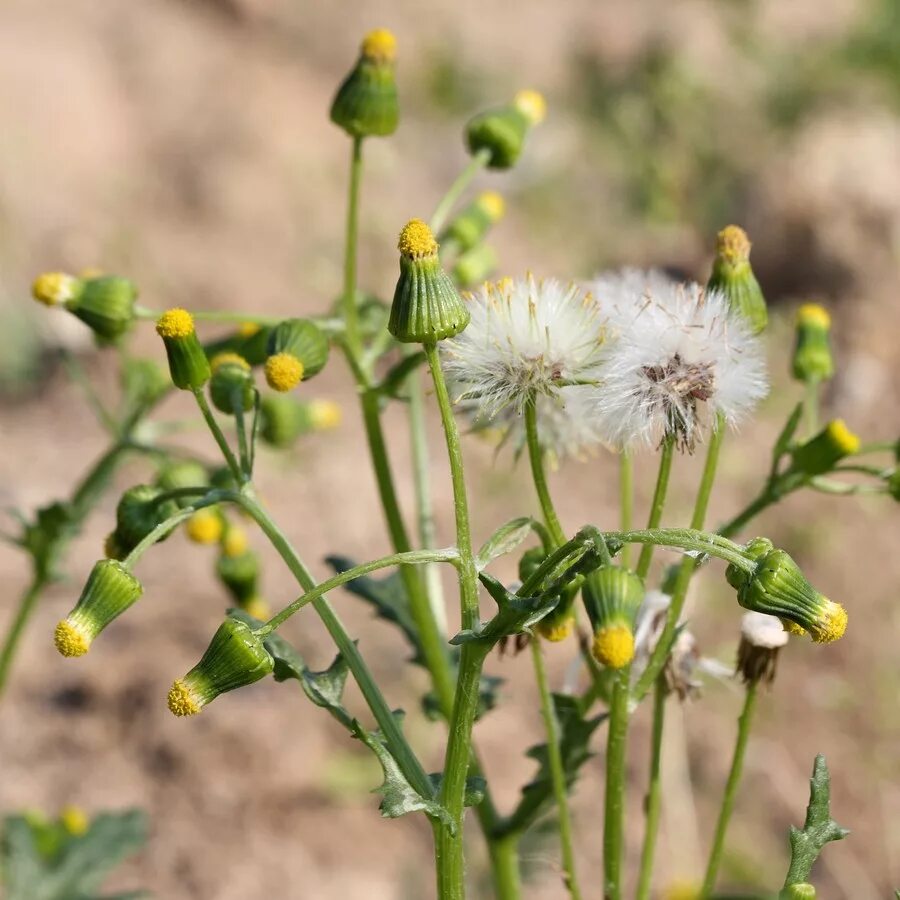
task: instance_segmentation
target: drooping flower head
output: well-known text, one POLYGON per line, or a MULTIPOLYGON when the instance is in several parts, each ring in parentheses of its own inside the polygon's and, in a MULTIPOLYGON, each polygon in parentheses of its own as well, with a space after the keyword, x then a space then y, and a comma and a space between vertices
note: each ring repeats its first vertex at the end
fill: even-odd
POLYGON ((706 429, 714 428, 719 414, 733 427, 751 411, 768 390, 762 348, 758 340, 751 335, 745 322, 731 309, 724 295, 695 284, 675 284, 659 273, 627 271, 618 275, 602 277, 591 286, 609 322, 608 350, 601 374, 602 388, 592 394, 603 433, 609 443, 621 447, 656 444, 670 436, 680 449, 691 451, 706 429))

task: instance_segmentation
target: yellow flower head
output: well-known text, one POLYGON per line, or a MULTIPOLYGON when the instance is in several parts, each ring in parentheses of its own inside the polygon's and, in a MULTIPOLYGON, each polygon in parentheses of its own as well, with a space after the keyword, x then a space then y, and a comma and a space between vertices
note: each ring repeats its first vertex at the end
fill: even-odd
POLYGON ((266 380, 270 387, 279 392, 286 392, 291 390, 302 381, 304 373, 304 367, 301 361, 290 352, 280 352, 269 357, 265 364, 265 374, 266 380))
POLYGON ((829 643, 840 639, 845 632, 848 619, 847 613, 843 606, 823 597, 822 600, 824 608, 817 621, 815 630, 811 632, 813 641, 819 643, 829 643))
POLYGON ((223 531, 223 525, 221 517, 217 512, 207 509, 202 509, 193 514, 186 523, 185 530, 189 539, 197 543, 207 545, 216 543, 221 539, 223 531))
POLYGON ((260 326, 258 323, 246 321, 248 322, 241 322, 237 329, 237 332, 239 336, 246 338, 252 337, 260 331, 260 326))
POLYGON ((846 455, 851 455, 857 453, 861 444, 860 438, 848 428, 843 419, 838 419, 830 422, 827 427, 828 436, 839 449, 846 455))
POLYGON ((798 310, 797 315, 797 323, 800 327, 805 325, 810 326, 817 327, 823 330, 829 330, 831 325, 831 319, 830 315, 821 305, 813 303, 803 304, 798 310))
POLYGON ((573 617, 567 616, 561 621, 555 621, 548 623, 544 621, 538 623, 537 629, 543 638, 550 642, 556 643, 564 641, 572 633, 573 625, 573 617))
POLYGON ((85 834, 88 830, 90 825, 90 821, 86 813, 79 807, 71 805, 66 805, 60 812, 60 822, 65 830, 70 834, 77 837, 85 834))
POLYGON ((313 429, 317 431, 328 430, 336 428, 340 425, 342 418, 342 411, 340 405, 334 401, 326 400, 315 400, 310 403, 308 408, 310 419, 313 429))
POLYGON ((59 653, 65 657, 78 657, 86 654, 91 646, 92 636, 82 625, 64 619, 57 624, 54 634, 54 643, 59 653))
POLYGON ((174 682, 168 694, 167 702, 169 710, 176 716, 181 717, 194 715, 200 712, 203 705, 199 699, 183 680, 179 679, 174 682))
POLYGON ((34 282, 32 286, 33 297, 38 301, 48 306, 53 306, 71 300, 75 295, 79 280, 68 274, 59 272, 41 274, 34 282))
POLYGON ((235 526, 230 526, 227 530, 222 540, 222 549, 225 556, 232 558, 240 556, 245 553, 248 547, 248 542, 246 533, 242 528, 235 526))
POLYGON ((513 104, 528 120, 532 125, 536 125, 542 122, 546 115, 546 102, 544 97, 540 92, 529 89, 518 91, 514 98, 513 104))
POLYGON ((429 226, 423 221, 419 219, 412 219, 405 225, 400 234, 398 242, 398 248, 402 255, 412 259, 428 257, 437 255, 439 246, 429 226))
POLYGON ((807 633, 800 625, 789 619, 784 618, 781 621, 785 631, 792 635, 798 636, 802 636, 807 633))
POLYGON ((228 364, 236 365, 246 371, 250 371, 251 366, 243 357, 236 353, 232 352, 223 352, 218 354, 211 360, 210 365, 212 373, 215 373, 219 367, 228 364))
POLYGON ((269 604, 263 599, 255 595, 247 601, 243 606, 244 610, 251 616, 260 621, 267 621, 271 616, 271 610, 269 604))
POLYGON ((717 234, 717 252, 722 259, 733 265, 741 262, 745 262, 749 259, 751 243, 746 233, 741 227, 734 225, 729 225, 717 234))
POLYGON ((626 624, 614 624, 599 628, 595 633, 592 646, 592 651, 595 659, 603 665, 613 669, 619 669, 629 664, 634 657, 634 638, 631 630, 626 624))
POLYGON ((495 191, 484 191, 478 196, 477 201, 478 204, 492 222, 497 222, 503 217, 505 210, 505 202, 501 194, 495 191))
POLYGON ((372 61, 393 62, 396 57, 396 38, 389 29, 379 28, 368 33, 363 40, 360 49, 362 56, 372 61))
POLYGON ((193 316, 186 310, 181 308, 172 308, 164 313, 159 318, 156 325, 157 333, 165 339, 180 339, 187 338, 195 332, 193 316))

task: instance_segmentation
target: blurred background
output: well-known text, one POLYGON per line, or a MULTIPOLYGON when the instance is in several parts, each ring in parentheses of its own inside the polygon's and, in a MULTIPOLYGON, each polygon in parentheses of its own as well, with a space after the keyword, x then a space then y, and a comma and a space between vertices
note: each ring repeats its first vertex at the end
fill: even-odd
MULTIPOLYGON (((362 288, 388 298, 396 274, 395 236, 406 218, 427 215, 466 161, 460 131, 468 116, 528 85, 546 93, 551 111, 514 171, 477 179, 507 196, 509 213, 491 236, 506 272, 585 277, 606 266, 660 264, 705 282, 716 230, 734 221, 754 239, 753 264, 770 302, 773 391, 758 420, 727 443, 712 518, 730 516, 756 493, 767 466, 769 447, 800 391, 787 377, 793 309, 814 298, 833 312, 838 374, 826 391, 826 414, 842 417, 867 439, 893 439, 900 433, 898 259, 900 248, 900 5, 894 0, 716 0, 546 3, 533 0, 329 4, 270 0, 5 1, 0 18, 0 505, 28 511, 63 496, 105 446, 102 432, 60 362, 60 347, 76 353, 104 392, 114 384, 114 355, 94 349, 86 327, 29 301, 30 282, 39 271, 96 266, 134 278, 147 305, 307 314, 325 310, 339 292, 348 141, 328 120, 329 101, 367 29, 385 25, 398 35, 402 123, 394 139, 367 141, 360 266, 362 288)), ((51 647, 52 624, 68 610, 111 525, 117 490, 89 521, 65 565, 72 581, 53 587, 35 617, 0 709, 0 810, 144 807, 152 823, 149 843, 109 884, 117 888, 144 887, 160 898, 419 898, 431 896, 429 831, 420 817, 380 822, 370 790, 381 780, 372 759, 292 685, 264 683, 222 698, 198 720, 177 721, 164 709, 165 690, 198 659, 225 606, 212 574, 213 555, 177 536, 140 565, 147 596, 81 661, 65 661, 51 647)), ((831 647, 792 642, 764 699, 730 836, 722 884, 751 889, 777 886, 786 867, 788 825, 802 823, 813 756, 824 751, 832 768, 834 816, 854 834, 825 851, 816 875, 822 900, 884 898, 900 881, 898 509, 885 497, 832 498, 799 494, 752 526, 792 552, 817 585, 850 609, 848 637, 831 647)), ((367 559, 385 553, 386 543, 349 376, 338 357, 309 390, 343 404, 344 424, 285 457, 266 453, 260 465, 260 492, 321 577, 327 552, 367 559)), ((735 682, 712 682, 699 699, 671 708, 658 886, 671 891, 701 875, 716 805, 726 776, 741 694, 735 682)), ((505 657, 487 668, 504 679, 504 703, 476 731, 500 804, 508 809, 534 769, 522 752, 543 737, 528 659, 505 657)), ((424 681, 397 635, 344 594, 334 600, 395 704, 409 709, 408 727, 430 770, 439 769, 444 731, 417 712, 424 681)), ((478 539, 511 516, 535 511, 525 468, 473 438, 466 443, 478 539)), ((552 482, 566 528, 611 521, 616 494, 614 462, 606 457, 564 465, 552 482)), ((732 663, 740 618, 733 595, 717 570, 695 580, 689 614, 705 655, 732 663)), ((583 883, 599 884, 602 753, 585 767, 574 800, 583 883)), ((647 710, 640 710, 631 745, 630 863, 637 861, 647 757, 647 710)), ((562 898, 556 843, 537 840, 526 846, 531 898, 562 898)), ((26 556, 0 546, 0 628, 5 628, 28 576, 26 556)), ((332 650, 311 613, 292 620, 289 634, 314 668, 330 662, 332 650)), ((684 522, 697 480, 697 460, 679 459, 668 523, 684 522)), ((441 536, 451 535, 450 491, 435 420, 433 475, 441 536)), ((388 431, 408 510, 410 465, 402 411, 391 410, 388 431)), ((265 595, 279 607, 296 593, 289 577, 256 539, 266 560, 265 595)), ((557 689, 575 649, 568 643, 548 650, 557 689)), ((655 464, 649 453, 637 462, 645 505, 655 464)), ((146 325, 135 345, 162 360, 162 347, 146 325)), ((191 413, 183 398, 171 398, 160 415, 173 418, 191 413)), ((147 477, 137 462, 120 473, 119 489, 147 477)), ((478 880, 482 854, 473 827, 472 876, 478 880)), ((212 458, 212 444, 199 433, 192 445, 212 458)))

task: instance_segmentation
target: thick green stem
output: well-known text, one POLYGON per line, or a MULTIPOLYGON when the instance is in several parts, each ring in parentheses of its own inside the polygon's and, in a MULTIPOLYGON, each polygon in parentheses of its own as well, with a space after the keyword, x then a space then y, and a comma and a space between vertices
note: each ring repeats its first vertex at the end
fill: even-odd
MULTIPOLYGON (((619 490, 620 512, 620 530, 627 531, 632 529, 633 517, 634 473, 633 458, 628 450, 624 450, 620 453, 619 462, 619 490)), ((630 564, 630 547, 624 547, 621 556, 622 565, 627 568, 630 564)))
POLYGON ((549 686, 540 638, 536 634, 531 641, 531 650, 537 685, 540 698, 542 715, 547 735, 548 758, 554 795, 558 810, 559 827, 565 885, 573 900, 580 900, 581 894, 577 877, 574 851, 572 822, 568 803, 566 774, 560 746, 561 734, 549 686))
POLYGON ((8 676, 20 639, 46 583, 42 576, 36 575, 21 596, 18 609, 7 632, 0 655, 0 694, 5 687, 8 676))
POLYGON ((446 219, 453 207, 472 179, 486 164, 490 157, 490 152, 486 150, 480 150, 473 157, 451 186, 439 203, 434 212, 430 221, 430 229, 436 233, 440 231, 446 219))
MULTIPOLYGON (((339 618, 325 597, 318 597, 313 602, 313 606, 347 664, 385 739, 387 745, 403 773, 417 791, 426 797, 431 797, 433 789, 429 778, 404 737, 397 721, 357 648, 355 641, 349 636, 339 618)), ((265 511, 246 490, 234 498, 258 524, 304 590, 311 591, 316 587, 316 582, 286 537, 265 511)))
POLYGON ((346 331, 345 340, 349 354, 358 359, 361 352, 361 341, 357 310, 356 285, 359 200, 362 169, 362 137, 355 137, 352 143, 346 230, 344 269, 343 300, 342 310, 346 331))
POLYGON ((664 720, 664 707, 668 694, 662 679, 657 679, 654 689, 653 718, 651 738, 651 752, 650 775, 646 803, 646 819, 644 840, 641 857, 639 878, 636 896, 638 900, 648 900, 652 886, 653 866, 659 826, 661 807, 661 773, 662 743, 664 720))
MULTIPOLYGON (((668 436, 664 441, 661 449, 658 474, 647 524, 647 529, 653 529, 659 526, 666 501, 674 452, 674 440, 668 436)), ((642 548, 638 561, 636 572, 641 578, 645 578, 649 570, 652 559, 654 549, 652 544, 645 544, 642 548)))
POLYGON ((625 763, 629 717, 628 703, 629 699, 629 670, 625 668, 619 672, 613 684, 607 727, 606 778, 603 849, 604 875, 604 900, 622 900, 621 872, 624 838, 625 786, 625 763))
POLYGON ((754 713, 757 694, 757 682, 747 683, 744 705, 738 721, 738 729, 730 771, 723 796, 700 898, 706 900, 710 897, 714 888, 723 852, 725 838, 742 773, 745 754, 754 713))
POLYGON ((539 439, 535 398, 533 395, 525 405, 525 418, 526 438, 533 481, 536 489, 544 520, 556 547, 562 546, 566 541, 565 533, 562 528, 549 492, 543 462, 543 455, 539 439))

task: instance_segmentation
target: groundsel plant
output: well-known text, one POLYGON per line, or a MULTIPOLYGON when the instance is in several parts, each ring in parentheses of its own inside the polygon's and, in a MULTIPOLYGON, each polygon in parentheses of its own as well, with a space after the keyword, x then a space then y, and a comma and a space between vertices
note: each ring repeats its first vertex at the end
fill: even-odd
MULTIPOLYGON (((146 308, 129 279, 95 274, 42 274, 34 283, 35 298, 79 317, 102 344, 122 345, 145 322, 154 323, 161 343, 157 361, 124 359, 122 411, 113 415, 89 394, 111 436, 111 449, 70 499, 22 520, 21 545, 32 557, 35 575, 3 648, 0 685, 39 595, 60 571, 65 545, 92 509, 122 454, 139 453, 149 461, 146 482, 123 493, 110 535, 76 603, 55 629, 55 647, 67 658, 103 652, 103 632, 144 595, 137 569, 164 554, 164 540, 181 527, 192 541, 216 548, 215 571, 232 605, 223 621, 211 622, 208 650, 185 674, 173 673, 168 709, 189 721, 227 691, 247 688, 258 680, 298 681, 306 697, 370 749, 383 767, 382 815, 422 814, 434 833, 436 896, 456 900, 467 895, 466 834, 475 819, 487 848, 494 897, 526 896, 519 859, 520 842, 539 822, 551 817, 565 890, 573 897, 651 896, 662 787, 660 758, 667 706, 694 694, 705 663, 681 618, 694 570, 707 562, 733 588, 735 603, 747 610, 737 662, 746 700, 706 874, 695 895, 713 896, 759 687, 772 684, 777 656, 806 635, 825 646, 843 636, 848 613, 810 584, 788 552, 764 538, 734 541, 758 513, 795 491, 899 494, 896 458, 871 464, 862 458, 894 450, 891 444, 863 444, 842 421, 819 423, 819 388, 834 372, 827 311, 809 304, 799 311, 791 370, 806 390, 773 446, 770 474, 752 502, 715 531, 705 525, 719 454, 729 429, 745 426, 766 391, 764 297, 750 266, 748 236, 734 225, 721 231, 709 284, 678 283, 655 271, 622 270, 582 281, 510 276, 460 294, 459 282, 486 278, 493 255, 478 253, 504 210, 496 191, 463 200, 474 178, 484 169, 506 170, 516 163, 546 112, 542 96, 530 89, 470 120, 463 135, 471 159, 432 214, 398 225, 399 275, 393 294, 383 300, 360 291, 357 275, 359 201, 366 141, 394 133, 399 118, 395 37, 381 29, 364 37, 358 59, 336 94, 330 117, 348 135, 350 156, 344 276, 339 310, 283 320, 259 312, 146 308), (308 382, 341 356, 355 384, 391 553, 366 563, 330 556, 331 573, 316 574, 266 509, 253 486, 259 444, 281 449, 340 420, 335 406, 313 396, 308 382), (497 678, 487 673, 501 652, 529 648, 547 740, 529 752, 540 767, 511 811, 497 808, 478 753, 476 721, 500 701, 497 678), (342 590, 365 599, 401 629, 432 684, 424 705, 447 735, 442 772, 426 772, 391 703, 366 662, 367 641, 348 635, 332 604, 347 602, 342 590), (460 431, 498 430, 528 459, 540 517, 520 508, 480 546, 473 543, 460 431), (557 516, 545 473, 546 461, 591 452, 599 474, 605 457, 621 469, 622 520, 574 527, 557 516), (653 725, 646 802, 640 868, 624 872, 626 770, 630 719, 652 691, 653 725), (449 547, 435 542, 423 407, 430 394, 440 413, 454 496, 455 538, 449 547), (211 468, 168 444, 173 428, 147 419, 156 402, 173 389, 191 394, 222 460, 211 468), (415 450, 416 532, 403 512, 382 419, 385 405, 401 400, 407 412, 415 450), (335 646, 335 661, 325 672, 310 671, 279 630, 294 615, 318 615, 335 646), (704 453, 705 463, 690 521, 664 521, 669 476, 683 452, 704 453), (573 822, 568 797, 598 743, 605 743, 603 816, 597 821, 573 822), (297 598, 270 606, 262 597, 260 563, 247 530, 252 525, 272 545, 299 585, 297 598), (657 454, 659 470, 644 528, 633 527, 631 453, 657 454), (548 643, 567 645, 583 665, 567 693, 551 693, 544 657, 548 643), (604 883, 586 888, 578 877, 576 846, 603 846, 604 883), (369 712, 368 722, 349 714, 341 695, 348 676, 356 681, 369 712), (648 579, 656 546, 682 554, 657 584, 648 579), (516 554, 520 581, 506 585, 489 571, 498 556, 516 554), (451 567, 459 588, 446 616, 435 566, 451 567), (369 576, 396 568, 387 582, 369 576)), ((781 896, 813 898, 809 869, 825 842, 845 834, 829 817, 827 768, 818 759, 806 828, 791 831, 791 863, 781 896)))

